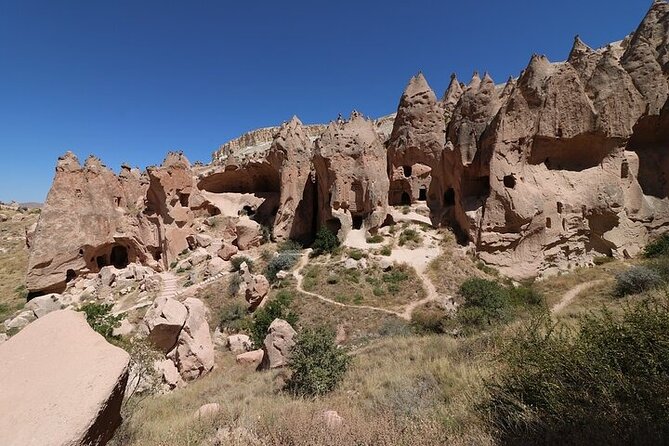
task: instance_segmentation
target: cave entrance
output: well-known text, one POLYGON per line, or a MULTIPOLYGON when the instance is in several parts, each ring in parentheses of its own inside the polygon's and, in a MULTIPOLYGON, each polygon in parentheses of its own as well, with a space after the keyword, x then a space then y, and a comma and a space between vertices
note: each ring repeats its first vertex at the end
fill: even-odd
POLYGON ((105 256, 103 255, 99 256, 97 256, 95 260, 97 265, 98 269, 102 269, 103 268, 109 264, 105 256))
POLYGON ((419 194, 418 201, 426 201, 427 199, 427 190, 424 186, 419 189, 419 194))
POLYGON ((411 166, 406 165, 402 167, 404 177, 407 178, 411 177, 412 175, 412 166, 411 166))
POLYGON ((129 261, 128 260, 128 251, 126 247, 121 245, 117 245, 112 248, 110 257, 110 261, 113 266, 118 269, 122 269, 128 266, 129 261))
POLYGON ((68 283, 75 279, 76 277, 76 272, 72 269, 68 269, 66 273, 66 278, 65 282, 68 283))
POLYGON ((357 215, 352 217, 352 225, 353 229, 358 230, 362 228, 363 222, 364 221, 363 216, 357 215))
POLYGON ((407 191, 403 192, 401 196, 400 203, 402 205, 410 205, 411 203, 411 197, 407 191))
POLYGON ((449 188, 444 194, 444 206, 448 207, 450 206, 454 206, 455 204, 455 192, 453 188, 449 188))

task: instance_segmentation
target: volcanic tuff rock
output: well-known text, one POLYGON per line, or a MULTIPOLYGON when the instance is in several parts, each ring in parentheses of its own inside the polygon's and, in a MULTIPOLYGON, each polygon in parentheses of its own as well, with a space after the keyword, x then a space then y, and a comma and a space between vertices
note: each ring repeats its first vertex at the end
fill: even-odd
POLYGON ((128 375, 129 355, 123 350, 108 343, 86 323, 84 314, 68 310, 61 310, 47 314, 29 325, 19 333, 0 345, 0 420, 0 444, 7 446, 65 446, 106 444, 121 421, 120 411, 128 375))
POLYGON ((475 73, 466 86, 454 74, 442 99, 438 99, 421 73, 411 79, 401 97, 396 114, 371 122, 356 112, 347 120, 340 118, 326 125, 304 125, 295 117, 281 126, 258 130, 222 146, 208 166, 191 166, 181 154, 171 154, 162 166, 143 173, 124 167, 118 177, 91 158, 83 168, 70 153, 59 161, 54 182, 32 241, 28 287, 33 293, 60 292, 71 277, 97 271, 105 265, 137 261, 158 270, 167 269, 204 225, 213 230, 212 217, 225 218, 226 234, 212 241, 224 260, 236 249, 252 248, 260 242, 258 235, 246 237, 249 220, 278 240, 292 238, 308 244, 320 226, 327 226, 343 238, 352 228, 374 233, 387 219, 388 207, 425 201, 433 225, 453 227, 461 243, 470 244, 480 259, 513 277, 522 278, 588 264, 597 256, 633 257, 648 240, 669 228, 669 104, 669 6, 665 0, 656 0, 634 34, 597 50, 589 47, 577 36, 567 61, 555 63, 535 54, 519 76, 497 86, 489 75, 475 73), (238 241, 239 223, 244 234, 238 241))

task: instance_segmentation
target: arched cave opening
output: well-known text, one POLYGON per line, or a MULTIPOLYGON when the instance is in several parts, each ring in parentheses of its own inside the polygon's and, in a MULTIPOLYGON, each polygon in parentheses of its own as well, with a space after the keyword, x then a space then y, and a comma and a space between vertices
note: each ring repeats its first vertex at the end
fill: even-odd
POLYGON ((510 189, 514 189, 516 185, 516 180, 514 175, 508 175, 504 176, 503 181, 505 187, 510 189))
POLYGON ((406 165, 402 167, 404 177, 408 178, 412 176, 412 166, 406 165))
POLYGON ((400 203, 402 205, 411 205, 411 197, 408 192, 404 191, 401 196, 400 203))
POLYGON ((358 230, 362 228, 363 223, 364 219, 362 215, 354 215, 352 219, 352 225, 353 229, 358 230))
POLYGON ((111 251, 110 258, 110 262, 115 268, 120 269, 127 267, 129 262, 128 257, 128 250, 125 246, 119 245, 115 245, 111 251))
POLYGON ((66 272, 66 278, 65 282, 68 283, 75 279, 77 275, 75 271, 72 269, 68 269, 66 272))

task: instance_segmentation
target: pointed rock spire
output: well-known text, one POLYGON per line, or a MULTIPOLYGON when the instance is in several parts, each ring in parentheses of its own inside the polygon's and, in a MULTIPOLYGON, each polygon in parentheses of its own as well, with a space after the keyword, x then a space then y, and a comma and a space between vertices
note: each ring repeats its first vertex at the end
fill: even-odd
POLYGON ((575 35, 574 42, 568 58, 568 62, 572 62, 586 55, 593 53, 593 49, 586 44, 582 41, 579 35, 575 35))
POLYGON ((447 106, 451 105, 455 105, 463 94, 463 89, 455 73, 453 73, 448 87, 443 96, 442 101, 447 106))
POLYGON ((466 87, 469 89, 478 89, 481 83, 481 79, 478 71, 474 71, 474 72, 471 79, 469 85, 466 87))

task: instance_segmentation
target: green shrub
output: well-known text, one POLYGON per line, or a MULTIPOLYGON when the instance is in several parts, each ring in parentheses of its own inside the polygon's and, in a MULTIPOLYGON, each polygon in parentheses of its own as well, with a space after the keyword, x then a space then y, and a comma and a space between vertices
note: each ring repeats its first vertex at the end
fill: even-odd
POLYGON ((334 233, 325 227, 321 227, 317 233, 314 241, 312 245, 315 254, 318 255, 325 253, 333 253, 340 246, 340 242, 335 233, 334 233))
POLYGON ((409 214, 411 210, 410 207, 411 206, 404 205, 402 209, 402 213, 405 215, 409 214))
POLYGON ((657 257, 669 255, 669 233, 665 233, 652 242, 647 245, 644 250, 644 256, 647 258, 657 258, 657 257))
POLYGON ((308 329, 297 335, 296 342, 290 353, 289 366, 292 374, 287 384, 287 389, 293 394, 303 396, 314 396, 326 394, 334 389, 344 377, 351 360, 346 351, 337 347, 335 340, 335 334, 331 329, 320 327, 315 329, 308 329))
POLYGON ((617 275, 616 276, 615 296, 622 297, 633 294, 638 294, 656 287, 661 283, 661 278, 656 272, 645 266, 635 266, 617 275))
POLYGON ((382 243, 384 241, 384 237, 378 233, 367 238, 367 243, 372 244, 382 243))
POLYGON ((231 264, 234 272, 235 271, 239 271, 240 268, 242 263, 246 263, 250 272, 253 272, 254 263, 253 260, 248 257, 244 256, 236 256, 231 259, 231 264))
POLYGON ((22 285, 17 286, 14 290, 17 296, 18 297, 23 300, 27 300, 28 295, 29 293, 26 286, 24 284, 20 284, 22 285))
POLYGON ((500 444, 590 445, 665 444, 669 434, 669 412, 666 407, 669 396, 669 307, 667 300, 657 301, 646 300, 623 309, 622 314, 614 315, 606 310, 581 316, 574 331, 556 327, 548 316, 535 320, 516 335, 508 344, 502 355, 503 365, 495 380, 487 384, 490 396, 489 401, 480 407, 485 418, 491 420, 500 436, 500 444))
POLYGON ((293 326, 298 320, 297 314, 291 311, 290 307, 293 298, 291 294, 286 291, 280 291, 276 296, 267 303, 265 307, 257 309, 253 314, 249 328, 251 337, 257 347, 262 345, 267 334, 268 328, 276 318, 285 320, 293 326))
POLYGON ((288 271, 296 264, 300 257, 300 253, 296 251, 283 251, 278 254, 269 261, 265 270, 265 275, 271 283, 275 282, 277 279, 276 275, 280 270, 288 271))
POLYGON ((364 256, 364 254, 361 250, 357 249, 351 249, 350 251, 349 249, 348 256, 351 258, 357 261, 361 260, 364 256))
POLYGON ((544 297, 534 288, 531 286, 521 285, 517 287, 509 287, 510 304, 517 306, 537 306, 544 303, 544 297))
POLYGON ((398 266, 390 272, 382 274, 382 282, 390 284, 398 284, 409 279, 409 274, 404 270, 403 266, 398 266))
POLYGON ((665 256, 661 257, 655 258, 646 262, 646 266, 659 275, 664 282, 669 282, 669 256, 665 256))
POLYGON ((615 259, 613 257, 605 256, 598 256, 593 258, 593 263, 598 266, 600 266, 611 262, 615 259))
POLYGON ((507 310, 509 294, 508 291, 497 282, 478 278, 471 278, 462 283, 459 289, 460 296, 464 298, 464 302, 458 313, 458 318, 464 325, 473 326, 483 326, 506 321, 508 318, 507 310))
POLYGON ((260 257, 261 256, 262 261, 268 262, 274 257, 274 253, 271 249, 265 248, 261 251, 260 257))
POLYGON ((421 235, 415 229, 409 228, 403 230, 400 235, 398 245, 403 246, 408 243, 412 242, 413 243, 421 243, 422 239, 421 235))
POLYGON ((380 251, 380 255, 385 256, 391 256, 393 247, 391 246, 393 245, 389 244, 384 246, 383 246, 380 251))
POLYGON ((88 323, 94 330, 102 335, 109 340, 118 338, 113 335, 113 330, 119 326, 120 326, 120 322, 123 318, 123 315, 111 315, 112 304, 105 304, 94 302, 88 302, 80 307, 80 311, 84 312, 88 323))
POLYGON ((239 302, 233 302, 225 305, 220 309, 219 326, 221 330, 231 333, 237 333, 246 330, 248 327, 248 321, 247 314, 248 316, 247 306, 239 302))

